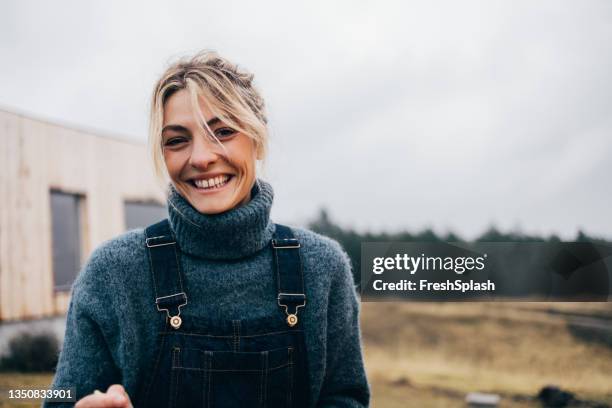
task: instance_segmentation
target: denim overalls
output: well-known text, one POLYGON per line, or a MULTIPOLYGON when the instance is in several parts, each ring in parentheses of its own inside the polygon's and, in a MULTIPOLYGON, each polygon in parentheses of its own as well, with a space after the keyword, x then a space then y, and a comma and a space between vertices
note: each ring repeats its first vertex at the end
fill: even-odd
POLYGON ((276 231, 271 242, 276 273, 277 299, 261 299, 279 304, 278 313, 265 319, 246 320, 208 321, 205 317, 181 320, 181 308, 188 307, 188 290, 183 283, 178 261, 179 251, 167 219, 146 228, 146 243, 152 271, 156 306, 160 314, 160 331, 158 337, 158 349, 152 369, 145 380, 135 403, 139 408, 235 407, 309 407, 308 376, 302 322, 297 318, 298 310, 306 306, 299 243, 288 226, 276 225, 276 231))

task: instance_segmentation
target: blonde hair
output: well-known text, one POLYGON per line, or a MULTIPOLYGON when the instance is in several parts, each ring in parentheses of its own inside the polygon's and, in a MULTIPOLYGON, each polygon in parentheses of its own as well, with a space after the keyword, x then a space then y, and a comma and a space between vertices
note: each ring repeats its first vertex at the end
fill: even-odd
POLYGON ((205 50, 171 64, 158 81, 153 91, 150 114, 149 143, 153 163, 157 177, 161 180, 167 180, 168 176, 163 156, 162 131, 165 103, 171 95, 180 90, 185 89, 189 91, 194 112, 199 118, 198 123, 212 139, 221 144, 206 123, 199 107, 199 101, 203 99, 214 115, 229 126, 251 138, 255 144, 258 158, 266 158, 268 133, 264 101, 259 92, 253 85, 253 75, 212 51, 205 50))

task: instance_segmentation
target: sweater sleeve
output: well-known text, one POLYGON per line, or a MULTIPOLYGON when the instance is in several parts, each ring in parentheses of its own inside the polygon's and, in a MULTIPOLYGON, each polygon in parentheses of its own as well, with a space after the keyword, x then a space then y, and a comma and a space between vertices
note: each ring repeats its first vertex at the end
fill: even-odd
POLYGON ((327 356, 325 377, 317 407, 365 407, 369 406, 370 392, 363 361, 359 315, 360 308, 353 280, 350 264, 348 257, 338 244, 334 242, 337 252, 342 260, 330 283, 327 330, 327 356))
MULTIPOLYGON (((100 263, 94 254, 74 283, 68 311, 64 341, 52 385, 52 389, 75 388, 76 401, 98 389, 104 391, 111 385, 115 383, 121 383, 120 373, 113 360, 105 333, 114 328, 109 327, 110 322, 109 318, 113 315, 111 300, 105 293, 100 285, 104 280, 105 269, 97 267, 100 263)), ((55 403, 45 402, 42 407, 72 407, 76 403, 55 403)))

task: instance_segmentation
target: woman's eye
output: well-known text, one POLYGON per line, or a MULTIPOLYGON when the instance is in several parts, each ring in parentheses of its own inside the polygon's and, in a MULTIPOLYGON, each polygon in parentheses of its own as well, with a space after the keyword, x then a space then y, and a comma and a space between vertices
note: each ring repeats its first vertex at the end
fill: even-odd
POLYGON ((164 142, 164 146, 169 147, 175 147, 187 141, 187 138, 180 136, 182 137, 172 137, 168 139, 164 142))
POLYGON ((215 130, 215 136, 220 139, 226 139, 234 135, 237 132, 233 129, 228 127, 224 127, 215 130))

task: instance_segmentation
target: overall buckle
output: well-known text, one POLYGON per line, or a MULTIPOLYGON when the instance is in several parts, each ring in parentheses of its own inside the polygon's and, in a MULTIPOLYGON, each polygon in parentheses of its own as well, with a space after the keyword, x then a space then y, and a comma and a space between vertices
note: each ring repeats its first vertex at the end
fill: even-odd
POLYGON ((155 236, 157 237, 152 237, 146 238, 146 246, 149 248, 164 246, 169 245, 173 245, 177 242, 173 240, 171 240, 171 237, 163 236, 155 236))
POLYGON ((182 325, 182 320, 180 317, 180 308, 188 303, 186 294, 183 292, 175 294, 166 296, 158 297, 156 299, 156 306, 158 311, 166 311, 167 316, 170 320, 170 324, 174 329, 178 329, 182 325), (176 307, 176 314, 171 316, 171 308, 174 310, 176 307))
POLYGON ((294 238, 289 238, 287 239, 272 239, 272 247, 276 249, 285 249, 300 248, 301 246, 298 240, 294 238))
POLYGON ((279 306, 284 307, 287 318, 286 320, 289 326, 292 327, 298 323, 298 319, 297 315, 299 307, 304 307, 306 303, 306 298, 304 294, 286 293, 279 293, 277 298, 277 302, 279 306), (294 306, 296 310, 289 312, 289 306, 294 306))

